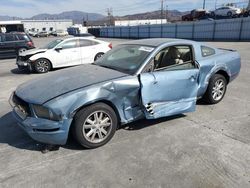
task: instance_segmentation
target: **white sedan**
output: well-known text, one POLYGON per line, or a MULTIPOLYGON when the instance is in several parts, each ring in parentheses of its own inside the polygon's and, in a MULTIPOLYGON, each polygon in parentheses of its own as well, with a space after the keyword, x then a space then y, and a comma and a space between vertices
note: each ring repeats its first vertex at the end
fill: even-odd
POLYGON ((226 7, 222 7, 217 9, 212 12, 212 16, 227 16, 231 17, 232 16, 239 15, 241 13, 241 9, 239 8, 234 7, 230 6, 224 6, 226 7))
POLYGON ((53 41, 44 47, 40 49, 26 50, 28 51, 23 52, 18 55, 16 63, 19 69, 22 69, 28 67, 30 71, 34 71, 38 73, 43 73, 47 72, 53 68, 72 66, 91 63, 95 61, 112 48, 112 44, 110 43, 95 39, 89 39, 78 37, 74 37, 76 38, 58 39, 53 41))

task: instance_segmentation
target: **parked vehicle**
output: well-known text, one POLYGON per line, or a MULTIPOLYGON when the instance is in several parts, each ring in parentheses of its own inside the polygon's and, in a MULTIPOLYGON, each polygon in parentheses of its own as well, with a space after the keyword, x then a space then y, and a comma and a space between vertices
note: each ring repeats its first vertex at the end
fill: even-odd
POLYGON ((211 11, 211 15, 212 17, 219 16, 226 16, 230 17, 239 15, 242 12, 240 8, 233 7, 229 6, 224 6, 226 7, 221 7, 217 9, 212 12, 211 11))
POLYGON ((10 33, 0 33, 0 58, 8 58, 15 57, 20 53, 29 49, 33 49, 34 48, 34 44, 31 38, 26 33, 20 32, 12 32, 10 33))
POLYGON ((242 15, 243 17, 247 17, 250 16, 250 0, 249 1, 247 6, 244 10, 243 8, 242 15))
POLYGON ((203 9, 195 9, 191 11, 190 14, 189 14, 182 16, 182 20, 185 21, 189 21, 200 20, 198 19, 202 18, 206 17, 209 13, 209 12, 203 9))
POLYGON ((43 31, 36 33, 32 36, 37 37, 39 38, 40 37, 48 37, 49 35, 47 31, 43 31))
POLYGON ((187 40, 162 39, 148 39, 132 41, 115 47, 94 63, 56 72, 26 83, 19 86, 13 94, 10 101, 14 111, 14 115, 21 126, 32 138, 40 142, 59 145, 66 144, 70 128, 78 142, 84 147, 93 148, 104 145, 111 139, 119 125, 128 123, 142 118, 153 119, 195 111, 197 98, 202 98, 210 104, 215 104, 221 101, 226 93, 227 85, 239 75, 241 65, 239 52, 210 47, 205 44, 187 40))
POLYGON ((56 36, 67 36, 68 34, 68 32, 63 30, 57 30, 53 32, 52 31, 51 35, 56 36))
POLYGON ((29 35, 34 37, 37 33, 38 32, 32 31, 28 31, 28 33, 29 35))
POLYGON ((44 47, 40 49, 36 49, 27 51, 19 54, 17 58, 17 66, 21 69, 28 67, 30 71, 34 71, 38 73, 43 73, 47 72, 53 68, 65 67, 78 65, 83 64, 91 63, 98 59, 105 53, 111 49, 112 47, 111 43, 105 42, 100 40, 92 39, 87 39, 79 37, 73 37, 75 38, 59 39, 55 40, 51 42, 44 47))
POLYGON ((91 38, 97 38, 95 36, 89 33, 80 33, 73 36, 78 37, 91 38))

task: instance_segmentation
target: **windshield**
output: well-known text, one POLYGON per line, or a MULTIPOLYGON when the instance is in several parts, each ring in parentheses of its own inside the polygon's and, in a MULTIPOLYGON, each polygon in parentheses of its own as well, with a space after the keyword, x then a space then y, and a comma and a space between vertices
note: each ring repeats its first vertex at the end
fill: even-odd
POLYGON ((139 68, 154 49, 153 47, 144 46, 138 45, 121 45, 114 48, 104 55, 93 64, 95 64, 99 66, 107 67, 108 68, 115 69, 115 70, 129 74, 134 74, 139 68))
POLYGON ((58 44, 64 40, 58 39, 56 40, 55 40, 49 43, 45 46, 41 49, 52 49, 53 48, 58 44))

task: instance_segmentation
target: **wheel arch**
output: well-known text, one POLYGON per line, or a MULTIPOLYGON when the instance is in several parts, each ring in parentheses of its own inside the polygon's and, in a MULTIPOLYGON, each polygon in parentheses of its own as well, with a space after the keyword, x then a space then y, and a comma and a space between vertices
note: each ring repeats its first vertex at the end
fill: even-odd
POLYGON ((100 54, 104 55, 106 53, 102 52, 98 52, 98 54, 97 52, 94 58, 94 62, 95 61, 97 60, 97 56, 100 54))
MULTIPOLYGON (((45 59, 46 60, 50 63, 51 69, 53 69, 53 64, 52 63, 48 58, 44 57, 39 57, 34 60, 31 61, 34 62, 35 62, 41 59, 45 59)), ((35 55, 36 55, 36 54, 35 53, 35 55)))
POLYGON ((212 75, 216 74, 219 74, 223 76, 224 76, 227 81, 227 85, 230 81, 230 77, 228 73, 224 70, 219 70, 212 75))
POLYGON ((72 113, 73 119, 74 119, 76 114, 81 110, 87 107, 97 103, 103 103, 111 107, 114 111, 117 117, 118 123, 119 125, 121 121, 121 117, 119 112, 118 109, 115 104, 110 101, 106 99, 102 99, 98 100, 92 101, 83 105, 78 108, 72 113))

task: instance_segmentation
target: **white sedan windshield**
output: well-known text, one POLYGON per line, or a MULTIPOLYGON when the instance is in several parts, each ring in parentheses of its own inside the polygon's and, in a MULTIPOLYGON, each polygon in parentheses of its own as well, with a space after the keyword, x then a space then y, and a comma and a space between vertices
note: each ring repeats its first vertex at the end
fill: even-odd
POLYGON ((57 45, 63 41, 64 40, 58 39, 56 40, 55 40, 49 43, 42 48, 45 49, 51 49, 55 47, 57 45))

